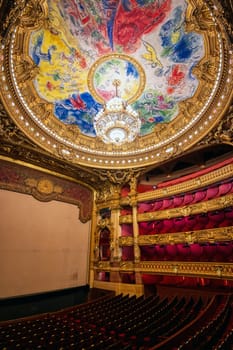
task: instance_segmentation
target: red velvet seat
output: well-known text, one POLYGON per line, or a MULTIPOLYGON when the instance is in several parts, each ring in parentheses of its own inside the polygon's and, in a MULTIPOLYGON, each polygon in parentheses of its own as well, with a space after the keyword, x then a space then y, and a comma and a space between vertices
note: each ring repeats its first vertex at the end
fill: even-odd
POLYGON ((215 186, 207 188, 206 197, 207 200, 212 199, 218 196, 219 194, 219 190, 218 186, 215 186))
POLYGON ((229 207, 224 209, 225 219, 227 219, 232 220, 231 226, 232 224, 233 226, 233 207, 229 207))
POLYGON ((146 234, 151 235, 155 234, 156 232, 156 221, 149 221, 151 222, 147 222, 147 230, 146 234))
POLYGON ((178 195, 180 196, 175 196, 173 199, 173 206, 175 207, 179 207, 183 205, 184 197, 183 195, 178 195))
POLYGON ((219 195, 222 196, 226 194, 231 192, 233 188, 233 183, 231 182, 227 182, 229 183, 223 183, 219 185, 219 195))
POLYGON ((223 242, 218 245, 218 249, 219 251, 226 261, 232 261, 233 257, 232 255, 233 251, 233 246, 232 242, 229 242, 225 243, 223 242))
POLYGON ((222 221, 223 219, 224 221, 224 211, 212 211, 214 212, 209 212, 208 214, 209 220, 214 222, 217 223, 222 221))
POLYGON ((207 213, 199 213, 201 214, 196 215, 196 222, 193 228, 193 230, 200 230, 205 229, 206 225, 208 224, 209 218, 207 213))
POLYGON ((155 246, 142 246, 140 247, 141 255, 141 260, 145 260, 143 261, 149 260, 147 261, 159 260, 157 254, 156 255, 156 250, 155 246))
POLYGON ((155 229, 155 233, 158 234, 162 233, 163 227, 163 220, 157 220, 153 223, 155 224, 154 229, 155 229))
POLYGON ((122 260, 125 261, 132 261, 134 259, 134 255, 133 246, 126 246, 122 247, 122 260))
POLYGON ((203 225, 203 223, 197 220, 197 221, 193 227, 193 231, 196 231, 205 229, 205 225, 203 225))
POLYGON ((176 217, 178 218, 174 218, 173 222, 174 224, 174 228, 173 232, 183 232, 185 227, 185 218, 183 217, 176 217))
POLYGON ((139 203, 138 206, 138 213, 141 213, 153 211, 152 208, 152 204, 150 203, 139 203))
POLYGON ((208 245, 203 247, 204 251, 204 254, 208 261, 213 261, 214 259, 214 257, 217 251, 217 246, 213 244, 214 245, 208 245))
POLYGON ((218 223, 214 222, 216 221, 211 220, 211 218, 207 217, 209 218, 208 222, 205 226, 205 229, 209 229, 218 227, 218 223))
POLYGON ((133 230, 132 225, 126 224, 122 224, 121 227, 121 235, 124 236, 133 236, 133 230))
POLYGON ((196 221, 196 217, 194 216, 188 216, 186 217, 185 218, 185 226, 187 230, 188 231, 193 230, 194 225, 195 227, 196 221))
POLYGON ((190 247, 189 245, 177 244, 177 248, 178 254, 182 259, 183 260, 188 260, 189 257, 191 252, 190 247))
POLYGON ((225 219, 223 220, 219 223, 218 222, 218 227, 225 227, 232 226, 233 224, 232 220, 227 218, 223 218, 225 219))
POLYGON ((152 207, 152 204, 151 206, 153 210, 153 211, 160 210, 161 209, 163 204, 163 200, 158 200, 154 202, 152 207))
POLYGON ((140 235, 144 235, 148 234, 148 223, 146 222, 139 222, 138 226, 139 228, 139 233, 140 235))
POLYGON ((164 199, 163 200, 163 201, 161 209, 164 210, 170 208, 174 207, 173 206, 173 198, 166 198, 164 199))
POLYGON ((192 203, 194 198, 194 195, 191 193, 186 193, 184 196, 184 198, 183 205, 187 205, 192 203))
POLYGON ((193 200, 193 203, 197 203, 202 201, 205 200, 206 195, 206 191, 205 189, 203 190, 199 190, 196 192, 195 192, 193 200))
POLYGON ((193 244, 191 244, 190 247, 191 252, 191 256, 194 261, 199 261, 203 253, 203 247, 199 245, 201 244, 195 243, 193 244))
POLYGON ((177 254, 177 249, 176 245, 174 245, 168 244, 170 245, 166 245, 165 251, 166 249, 166 255, 168 256, 168 260, 176 260, 177 254))
POLYGON ((166 253, 165 246, 156 245, 156 252, 159 259, 160 260, 164 260, 166 253))
POLYGON ((163 222, 163 226, 160 232, 163 233, 169 233, 174 229, 173 225, 174 227, 173 222, 173 218, 169 219, 164 219, 163 222))

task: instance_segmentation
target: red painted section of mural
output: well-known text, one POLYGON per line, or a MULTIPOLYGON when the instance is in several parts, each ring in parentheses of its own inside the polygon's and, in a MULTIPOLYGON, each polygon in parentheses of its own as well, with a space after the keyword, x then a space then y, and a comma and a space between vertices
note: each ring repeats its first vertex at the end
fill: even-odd
POLYGON ((118 8, 114 25, 114 45, 118 45, 122 46, 125 53, 131 53, 136 51, 140 46, 141 42, 141 38, 143 34, 147 34, 153 31, 165 18, 167 13, 170 9, 171 1, 167 0, 158 3, 154 3, 147 6, 139 6, 136 0, 131 0, 129 6, 126 11, 121 2, 118 8))

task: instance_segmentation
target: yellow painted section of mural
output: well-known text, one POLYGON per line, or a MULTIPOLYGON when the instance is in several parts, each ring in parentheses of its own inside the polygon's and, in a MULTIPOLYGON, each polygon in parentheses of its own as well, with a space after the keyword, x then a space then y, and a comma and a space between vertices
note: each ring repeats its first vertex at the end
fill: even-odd
POLYGON ((37 32, 33 35, 32 44, 34 45, 39 35, 43 35, 43 42, 41 46, 41 53, 47 55, 46 59, 40 59, 40 72, 36 79, 36 84, 38 91, 47 101, 52 102, 66 98, 68 98, 75 91, 80 93, 86 91, 88 69, 83 69, 83 63, 80 52, 78 49, 70 47, 62 37, 54 34, 47 30, 42 30, 44 31, 37 32))

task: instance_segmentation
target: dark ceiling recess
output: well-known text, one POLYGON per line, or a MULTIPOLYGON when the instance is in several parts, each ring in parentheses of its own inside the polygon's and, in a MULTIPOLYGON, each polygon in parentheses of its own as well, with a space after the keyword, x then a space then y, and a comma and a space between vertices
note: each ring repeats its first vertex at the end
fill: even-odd
MULTIPOLYGON (((4 37, 5 33, 6 35, 6 31, 7 25, 6 27, 5 22, 9 20, 9 18, 8 17, 11 10, 14 6, 14 2, 13 0, 9 0, 7 1, 2 1, 2 5, 0 0, 0 4, 2 7, 1 6, 0 17, 0 34, 4 37)), ((12 17, 11 20, 12 21, 13 21, 12 17)))
POLYGON ((217 162, 233 156, 233 146, 225 144, 216 145, 197 150, 198 151, 191 152, 178 158, 171 160, 164 164, 153 169, 146 173, 145 178, 147 182, 153 179, 162 177, 171 177, 171 173, 173 178, 182 174, 188 174, 189 172, 193 172, 194 168, 197 170, 206 166, 215 164, 217 162))

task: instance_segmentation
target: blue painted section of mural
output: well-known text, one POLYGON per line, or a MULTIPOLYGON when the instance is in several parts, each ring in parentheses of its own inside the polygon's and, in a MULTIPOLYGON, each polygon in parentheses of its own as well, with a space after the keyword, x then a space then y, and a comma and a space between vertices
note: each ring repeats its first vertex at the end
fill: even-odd
POLYGON ((80 94, 74 94, 69 98, 59 102, 55 103, 55 114, 63 123, 68 124, 77 125, 81 130, 86 132, 84 133, 90 136, 95 135, 95 132, 92 121, 94 117, 98 112, 102 106, 95 101, 91 95, 87 92, 80 94))
POLYGON ((134 65, 129 62, 127 62, 126 70, 126 74, 127 76, 131 76, 131 75, 135 78, 137 79, 139 76, 139 74, 137 70, 134 65))

